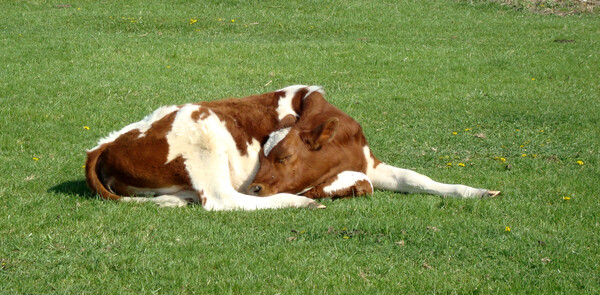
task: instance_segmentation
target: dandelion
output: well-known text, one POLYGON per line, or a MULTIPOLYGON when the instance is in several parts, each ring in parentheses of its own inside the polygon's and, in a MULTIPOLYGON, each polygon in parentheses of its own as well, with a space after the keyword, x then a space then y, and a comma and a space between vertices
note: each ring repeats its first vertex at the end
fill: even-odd
POLYGON ((516 129, 517 132, 521 131, 519 130, 521 129, 516 129))
POLYGON ((463 130, 467 131, 471 131, 471 129, 469 128, 467 128, 463 130))
POLYGON ((88 126, 84 126, 82 127, 86 130, 90 130, 90 127, 88 126))
POLYGON ((578 159, 577 164, 582 165, 584 164, 584 162, 580 160, 579 161, 578 159))
POLYGON ((349 236, 345 236, 342 238, 346 239, 349 239, 349 236))
POLYGON ((230 21, 233 23, 236 21, 233 19, 230 21))
POLYGON ((463 163, 458 163, 458 166, 463 167, 465 167, 465 164, 463 163))
POLYGON ((197 22, 199 20, 192 18, 189 20, 189 24, 191 25, 197 22))
POLYGON ((527 157, 527 154, 522 154, 521 157, 527 157))
POLYGON ((82 168, 85 168, 87 166, 83 165, 82 164, 82 168))
POLYGON ((454 164, 451 163, 447 163, 447 166, 450 167, 454 164))
POLYGON ((533 81, 537 80, 535 78, 531 78, 532 82, 533 81))
POLYGON ((457 132, 452 132, 452 135, 457 135, 459 133, 457 132))
POLYGON ((533 154, 532 156, 533 158, 537 158, 537 154, 533 154))
POLYGON ((512 229, 508 226, 506 226, 505 229, 506 232, 510 232, 511 230, 512 229))
POLYGON ((563 200, 567 201, 571 199, 569 196, 565 196, 564 195, 563 200))
POLYGON ((500 159, 502 162, 506 162, 506 159, 502 157, 500 159))
POLYGON ((520 144, 520 148, 524 148, 526 146, 522 144, 521 146, 520 144))
POLYGON ((169 65, 167 65, 166 68, 169 69, 172 67, 169 65))
POLYGON ((33 157, 32 160, 37 161, 40 159, 36 157, 33 157))

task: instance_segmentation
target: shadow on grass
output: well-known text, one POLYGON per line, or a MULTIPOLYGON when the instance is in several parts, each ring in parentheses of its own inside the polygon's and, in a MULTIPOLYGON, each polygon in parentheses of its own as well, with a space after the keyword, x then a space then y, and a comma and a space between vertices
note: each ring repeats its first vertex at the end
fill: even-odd
POLYGON ((67 181, 52 187, 48 189, 48 192, 63 194, 75 195, 81 198, 94 198, 97 196, 90 191, 87 185, 85 180, 76 180, 74 181, 67 181))

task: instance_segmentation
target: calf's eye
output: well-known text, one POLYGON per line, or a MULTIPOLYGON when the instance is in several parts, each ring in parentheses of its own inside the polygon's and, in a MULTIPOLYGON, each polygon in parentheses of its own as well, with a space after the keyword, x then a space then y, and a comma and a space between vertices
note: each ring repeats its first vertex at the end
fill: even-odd
POLYGON ((282 164, 286 162, 291 156, 292 155, 286 155, 288 156, 279 157, 277 160, 278 163, 282 164))

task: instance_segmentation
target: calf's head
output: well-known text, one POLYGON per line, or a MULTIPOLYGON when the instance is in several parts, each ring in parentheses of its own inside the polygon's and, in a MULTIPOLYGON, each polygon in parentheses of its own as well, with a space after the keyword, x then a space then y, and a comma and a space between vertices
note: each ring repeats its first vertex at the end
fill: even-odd
POLYGON ((248 190, 248 194, 263 196, 275 194, 280 192, 293 193, 298 193, 310 187, 321 178, 323 171, 329 170, 329 161, 325 160, 328 155, 330 149, 325 148, 335 137, 339 124, 339 119, 335 117, 330 117, 313 129, 303 130, 296 125, 292 127, 282 129, 272 133, 263 147, 259 157, 260 161, 260 168, 248 190))
MULTIPOLYGON (((320 184, 341 172, 349 170, 360 171, 366 167, 364 157, 360 156, 365 142, 360 126, 353 119, 351 123, 356 125, 360 133, 357 140, 352 136, 348 136, 348 128, 340 127, 340 118, 332 116, 314 120, 310 128, 302 128, 300 124, 274 132, 264 146, 260 156, 260 168, 248 190, 249 194, 261 196, 265 196, 283 192, 288 193, 301 193, 320 184), (358 152, 359 156, 355 157, 358 152)), ((357 128, 350 128, 356 132, 357 128)))

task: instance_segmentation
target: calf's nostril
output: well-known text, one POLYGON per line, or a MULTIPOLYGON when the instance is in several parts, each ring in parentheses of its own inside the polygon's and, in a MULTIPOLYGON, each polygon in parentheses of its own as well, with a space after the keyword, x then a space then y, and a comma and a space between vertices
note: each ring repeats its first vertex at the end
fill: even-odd
POLYGON ((263 186, 259 184, 255 185, 254 185, 250 187, 249 192, 252 194, 257 195, 263 190, 263 186))

